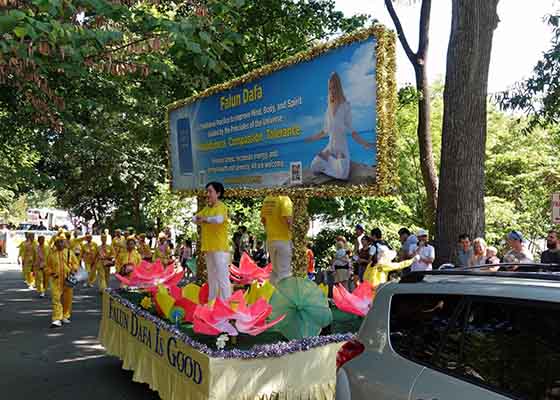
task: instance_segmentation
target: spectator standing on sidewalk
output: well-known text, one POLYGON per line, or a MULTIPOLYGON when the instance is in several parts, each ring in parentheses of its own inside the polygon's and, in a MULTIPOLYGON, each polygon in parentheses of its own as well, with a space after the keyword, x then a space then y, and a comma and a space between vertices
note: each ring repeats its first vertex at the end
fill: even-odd
POLYGON ((488 264, 487 249, 486 241, 482 238, 477 238, 473 240, 473 252, 471 257, 467 266, 471 267, 484 265, 488 264))
POLYGON ((507 235, 507 240, 510 250, 504 256, 503 261, 506 263, 534 263, 533 257, 529 251, 524 244, 523 235, 518 231, 512 231, 507 235))
POLYGON ((414 261, 411 266, 411 271, 428 271, 432 270, 432 264, 435 259, 435 251, 434 247, 428 244, 428 233, 425 229, 420 229, 417 233, 418 242, 418 246, 416 250, 415 249, 414 261))
POLYGON ((456 250, 455 254, 453 258, 453 264, 458 267, 467 267, 470 263, 473 256, 473 249, 471 245, 471 241, 468 234, 461 234, 459 236, 456 250))
POLYGON ((6 225, 1 223, 0 228, 0 256, 5 257, 7 256, 7 245, 9 230, 8 230, 6 225))
POLYGON ((558 242, 558 233, 554 230, 549 230, 547 237, 547 250, 541 254, 541 263, 548 264, 560 264, 560 246, 558 242))
POLYGON ((402 261, 410 259, 414 257, 417 246, 418 240, 416 236, 411 234, 410 229, 402 227, 398 232, 401 245, 401 247, 398 253, 398 260, 402 261))

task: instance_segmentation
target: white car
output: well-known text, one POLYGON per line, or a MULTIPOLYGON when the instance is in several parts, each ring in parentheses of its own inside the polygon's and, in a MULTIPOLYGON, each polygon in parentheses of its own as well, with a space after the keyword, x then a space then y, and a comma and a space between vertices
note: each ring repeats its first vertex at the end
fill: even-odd
POLYGON ((415 400, 560 399, 560 276, 555 274, 510 272, 488 273, 452 270, 410 274, 399 282, 388 283, 378 289, 371 310, 365 319, 355 340, 345 344, 338 354, 336 400, 415 400))

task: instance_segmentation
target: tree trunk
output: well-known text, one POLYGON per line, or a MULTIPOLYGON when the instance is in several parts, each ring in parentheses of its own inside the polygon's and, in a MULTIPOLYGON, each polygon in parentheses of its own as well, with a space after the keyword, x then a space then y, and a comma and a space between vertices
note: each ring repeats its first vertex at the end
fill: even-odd
POLYGON ((416 86, 421 96, 418 106, 418 120, 417 133, 419 145, 420 161, 420 167, 427 196, 426 213, 423 219, 426 227, 431 228, 435 226, 436 214, 438 198, 438 178, 434 161, 431 131, 431 115, 430 91, 425 60, 415 65, 416 82, 416 86))
POLYGON ((415 71, 416 87, 420 95, 418 107, 418 119, 417 134, 419 143, 420 165, 424 186, 427 196, 426 212, 422 217, 423 223, 429 228, 435 227, 436 214, 438 199, 438 178, 434 161, 430 119, 431 109, 429 84, 427 72, 427 59, 429 44, 429 33, 431 10, 431 0, 422 0, 419 25, 419 42, 417 52, 413 52, 409 44, 397 14, 392 4, 394 0, 385 0, 385 4, 397 31, 400 42, 415 71))
POLYGON ((498 0, 452 0, 452 25, 447 57, 447 68, 444 95, 444 113, 440 173, 440 187, 438 203, 437 220, 438 263, 449 262, 459 234, 466 233, 474 237, 483 236, 485 228, 484 203, 484 171, 487 118, 487 86, 493 34, 498 22, 497 8, 498 0))

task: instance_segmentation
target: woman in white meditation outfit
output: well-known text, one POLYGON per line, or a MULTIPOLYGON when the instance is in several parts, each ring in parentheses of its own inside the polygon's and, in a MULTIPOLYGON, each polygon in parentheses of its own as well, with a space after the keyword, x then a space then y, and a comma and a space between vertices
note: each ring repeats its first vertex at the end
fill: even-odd
POLYGON ((346 100, 339 75, 334 71, 329 78, 328 87, 328 107, 326 112, 323 130, 316 134, 306 139, 307 142, 318 140, 329 134, 329 141, 327 146, 316 155, 311 164, 311 169, 314 174, 322 173, 331 177, 342 180, 348 180, 350 172, 350 158, 347 135, 348 131, 352 133, 352 138, 358 143, 368 149, 373 149, 375 145, 366 141, 353 129, 350 103, 346 100))
POLYGON ((211 182, 206 185, 207 197, 207 206, 193 217, 193 221, 201 226, 201 251, 204 253, 207 267, 208 282, 209 288, 209 301, 217 298, 226 299, 231 296, 231 286, 229 278, 229 252, 228 229, 229 224, 227 207, 220 201, 223 197, 224 193, 224 188, 222 184, 218 182, 211 182))

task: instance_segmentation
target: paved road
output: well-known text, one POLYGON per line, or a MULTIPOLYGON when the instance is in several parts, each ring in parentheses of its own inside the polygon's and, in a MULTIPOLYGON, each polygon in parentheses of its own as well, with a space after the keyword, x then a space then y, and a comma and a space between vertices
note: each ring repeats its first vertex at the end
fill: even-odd
POLYGON ((132 372, 122 371, 120 359, 105 356, 103 348, 97 340, 97 336, 100 317, 100 298, 95 289, 79 289, 74 295, 74 310, 71 324, 59 329, 49 329, 51 308, 49 298, 40 299, 35 292, 26 289, 17 266, 12 260, 0 259, 0 398, 14 400, 38 399, 43 400, 79 400, 93 399, 97 400, 130 399, 139 400, 160 398, 146 385, 132 382, 132 372))

